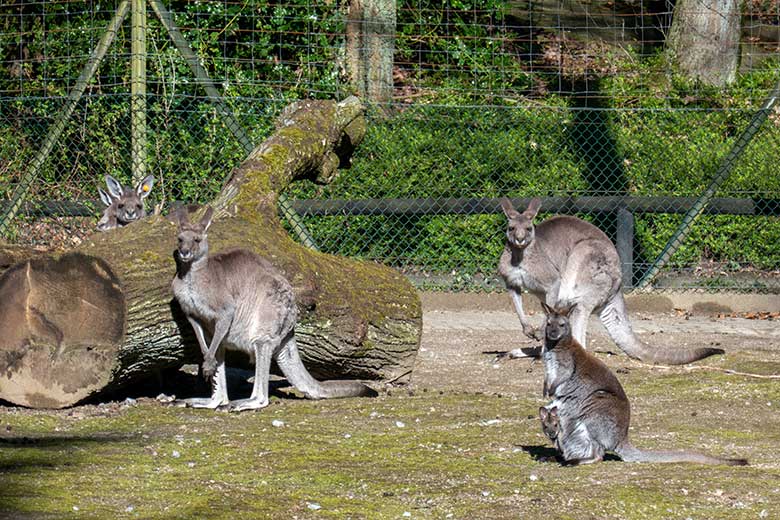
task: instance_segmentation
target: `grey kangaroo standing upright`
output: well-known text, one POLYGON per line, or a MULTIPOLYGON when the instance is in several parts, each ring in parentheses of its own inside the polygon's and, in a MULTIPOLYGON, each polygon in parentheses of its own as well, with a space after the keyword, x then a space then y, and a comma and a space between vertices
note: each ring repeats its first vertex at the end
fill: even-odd
MULTIPOLYGON (((589 317, 594 311, 599 313, 601 320, 613 341, 629 356, 650 363, 685 364, 711 355, 724 353, 723 349, 709 348, 673 349, 649 347, 636 336, 630 324, 621 288, 621 276, 620 261, 614 245, 605 234, 594 225, 572 216, 556 216, 535 225, 533 221, 541 206, 540 199, 533 199, 522 214, 514 209, 510 200, 504 197, 501 202, 502 209, 508 219, 505 248, 499 260, 499 271, 511 296, 525 335, 540 341, 540 335, 523 311, 521 293, 524 288, 549 305, 572 307, 570 319, 574 338, 584 347, 586 346, 586 328, 589 317)), ((515 349, 511 355, 519 357, 526 355, 521 349, 515 349)))
POLYGON ((591 463, 601 461, 607 451, 614 452, 625 462, 691 462, 709 464, 746 465, 747 461, 743 459, 724 459, 687 451, 639 450, 628 441, 630 417, 629 401, 618 379, 603 362, 588 352, 573 338, 568 309, 553 309, 542 303, 546 314, 545 337, 542 357, 544 362, 545 372, 543 395, 554 400, 547 406, 539 409, 543 431, 553 442, 565 461, 576 464, 591 463))
POLYGON ((376 396, 376 391, 356 381, 318 381, 311 376, 302 363, 295 340, 297 313, 292 286, 268 261, 245 249, 232 249, 209 255, 207 233, 214 211, 209 206, 199 223, 190 223, 185 208, 178 212, 180 230, 176 254, 177 272, 172 283, 173 293, 193 328, 203 354, 203 374, 213 378, 213 392, 210 398, 194 398, 183 401, 190 406, 214 409, 225 404, 235 411, 259 409, 268 405, 268 386, 271 361, 275 360, 289 383, 312 399, 345 397, 376 396), (224 348, 246 352, 255 361, 255 377, 251 398, 228 402, 224 358, 224 348))
POLYGON ((114 222, 114 227, 122 227, 146 216, 145 199, 150 193, 154 183, 154 177, 150 175, 145 178, 134 188, 130 186, 123 186, 112 176, 106 174, 105 179, 109 194, 101 191, 101 200, 108 206, 98 224, 98 229, 104 231, 111 229, 110 224, 114 222), (109 195, 105 199, 104 195, 109 195))

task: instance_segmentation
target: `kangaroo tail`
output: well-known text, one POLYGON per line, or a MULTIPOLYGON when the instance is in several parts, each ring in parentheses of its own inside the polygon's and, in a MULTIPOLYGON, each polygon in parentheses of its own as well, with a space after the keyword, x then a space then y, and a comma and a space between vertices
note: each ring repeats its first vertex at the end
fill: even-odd
POLYGON ((628 356, 648 363, 659 364, 678 365, 690 363, 712 355, 725 353, 722 349, 704 347, 700 348, 678 349, 656 348, 648 346, 639 339, 634 332, 629 321, 624 299, 622 294, 619 290, 606 304, 600 312, 600 317, 611 338, 628 356))
POLYGON ((376 391, 357 381, 346 380, 340 381, 336 380, 319 382, 311 375, 302 363, 293 334, 291 334, 282 347, 276 359, 278 365, 288 382, 301 391, 309 398, 314 399, 355 397, 373 397, 379 395, 376 391))
POLYGON ((747 466, 749 462, 745 459, 720 458, 689 451, 646 450, 641 450, 635 447, 628 442, 624 442, 615 449, 615 453, 625 462, 647 462, 668 463, 685 462, 716 465, 720 464, 724 465, 741 466, 747 466))

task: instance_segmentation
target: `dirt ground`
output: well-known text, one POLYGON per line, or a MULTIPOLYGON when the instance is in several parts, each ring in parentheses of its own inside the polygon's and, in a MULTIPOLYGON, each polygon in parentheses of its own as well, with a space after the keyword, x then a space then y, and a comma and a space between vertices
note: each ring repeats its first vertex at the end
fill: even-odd
POLYGON ((723 317, 722 311, 690 313, 683 310, 635 310, 631 315, 635 329, 649 345, 721 347, 727 352, 687 367, 654 367, 633 361, 617 351, 595 319, 589 326, 589 347, 617 373, 632 403, 631 440, 640 448, 694 449, 714 455, 749 458, 750 467, 702 466, 691 464, 627 464, 614 459, 595 465, 568 468, 559 464, 538 423, 543 371, 540 361, 500 358, 500 353, 533 343, 523 337, 505 295, 423 295, 424 323, 422 343, 409 385, 386 387, 378 398, 309 402, 282 388, 274 393, 270 407, 258 412, 235 414, 170 407, 150 395, 53 411, 0 408, 0 518, 269 518, 292 519, 343 518, 451 518, 462 519, 545 518, 690 519, 780 518, 780 329, 775 320, 723 317))
MULTIPOLYGON (((510 310, 508 296, 495 294, 483 295, 423 294, 424 316, 423 337, 412 379, 413 386, 438 390, 465 390, 519 394, 540 394, 543 376, 542 362, 529 359, 503 359, 500 355, 518 347, 532 347, 539 344, 523 335, 516 314, 510 310), (518 377, 518 370, 522 371, 524 377, 518 377)), ((780 372, 780 321, 721 316, 721 312, 693 314, 680 309, 664 312, 639 311, 630 313, 634 330, 649 345, 670 348, 710 346, 725 349, 729 355, 714 357, 687 368, 652 367, 628 359, 611 340, 596 316, 591 317, 588 328, 588 350, 595 351, 612 369, 626 375, 636 370, 644 374, 685 373, 691 371, 697 376, 705 368, 756 371, 760 374, 780 372)), ((542 315, 538 309, 528 311, 534 321, 541 325, 542 315)))

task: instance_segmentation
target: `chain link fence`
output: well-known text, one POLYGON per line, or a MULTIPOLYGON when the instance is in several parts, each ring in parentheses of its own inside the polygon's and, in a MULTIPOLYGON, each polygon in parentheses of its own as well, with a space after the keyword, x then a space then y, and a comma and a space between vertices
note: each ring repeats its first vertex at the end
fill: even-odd
MULTIPOLYGON (((780 26, 779 5, 748 1, 742 11, 742 67, 736 81, 727 88, 707 87, 674 74, 663 44, 673 16, 667 4, 466 1, 441 3, 418 0, 394 4, 392 34, 385 19, 378 33, 393 44, 388 95, 368 108, 371 125, 349 168, 329 186, 299 185, 287 194, 318 250, 384 262, 401 269, 423 288, 496 289, 495 265, 503 247, 504 221, 497 198, 509 195, 519 206, 533 197, 543 198, 542 218, 553 213, 572 213, 596 223, 619 245, 626 287, 648 284, 656 288, 776 292, 780 286, 780 176, 775 165, 780 145, 780 114, 770 101, 780 77, 775 34, 780 26)), ((351 70, 350 23, 367 32, 373 20, 355 17, 346 3, 295 1, 263 3, 249 1, 149 2, 145 9, 143 61, 132 48, 135 2, 17 2, 0 6, 4 74, 0 74, 0 217, 7 242, 59 248, 76 245, 93 232, 101 206, 96 191, 108 174, 128 184, 140 180, 134 162, 145 156, 146 171, 158 179, 149 200, 164 212, 173 201, 208 202, 233 168, 246 156, 246 149, 271 133, 276 114, 292 100, 308 97, 343 98, 357 89, 351 70), (126 10, 92 75, 85 78, 86 66, 122 9, 126 10), (134 136, 133 99, 145 106, 145 140, 134 136), (139 73, 133 64, 143 63, 144 90, 138 94, 139 73)))

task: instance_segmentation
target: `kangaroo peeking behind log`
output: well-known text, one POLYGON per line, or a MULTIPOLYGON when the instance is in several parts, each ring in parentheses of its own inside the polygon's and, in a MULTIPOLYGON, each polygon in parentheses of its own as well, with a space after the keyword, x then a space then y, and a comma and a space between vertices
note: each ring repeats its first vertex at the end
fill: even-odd
POLYGON ((130 186, 123 186, 112 176, 106 175, 105 180, 108 188, 108 192, 98 188, 101 200, 106 206, 102 216, 97 225, 98 231, 106 231, 129 224, 146 216, 145 199, 150 193, 154 183, 154 177, 150 175, 143 179, 134 189, 130 186))
MULTIPOLYGON (((609 238, 596 226, 573 216, 555 216, 535 226, 533 221, 541 206, 540 199, 533 199, 522 214, 514 209, 509 199, 501 198, 501 206, 508 220, 506 235, 506 246, 500 258, 498 269, 509 291, 525 334, 534 339, 542 339, 523 311, 521 293, 524 288, 550 306, 564 306, 573 308, 570 315, 573 337, 586 348, 586 329, 589 316, 597 311, 612 340, 628 355, 644 362, 676 365, 692 362, 711 355, 724 353, 723 349, 709 348, 673 349, 649 347, 635 335, 630 324, 621 288, 622 283, 620 261, 615 247, 609 238)), ((521 348, 511 352, 514 357, 525 356, 521 348)))
POLYGON ((212 378, 213 390, 211 397, 186 399, 184 403, 192 407, 214 408, 226 406, 235 411, 259 409, 268 405, 268 386, 271 361, 275 360, 289 383, 312 399, 378 395, 375 391, 356 381, 318 381, 311 376, 302 363, 295 340, 297 313, 292 286, 268 261, 245 249, 232 249, 208 255, 207 231, 212 221, 213 211, 210 206, 197 224, 190 223, 185 208, 178 212, 180 230, 176 252, 177 272, 172 283, 173 293, 193 328, 203 354, 203 374, 212 378), (251 398, 229 402, 227 392, 224 358, 224 348, 246 352, 255 361, 255 377, 251 398))
POLYGON ((586 351, 572 336, 572 328, 569 319, 570 309, 553 309, 542 303, 547 316, 546 320, 543 356, 545 371, 543 394, 554 401, 539 410, 543 430, 566 462, 574 464, 594 463, 602 460, 606 452, 614 452, 625 462, 692 462, 706 464, 748 465, 746 459, 724 459, 687 451, 639 450, 628 441, 630 407, 628 399, 618 379, 601 360, 586 351))

